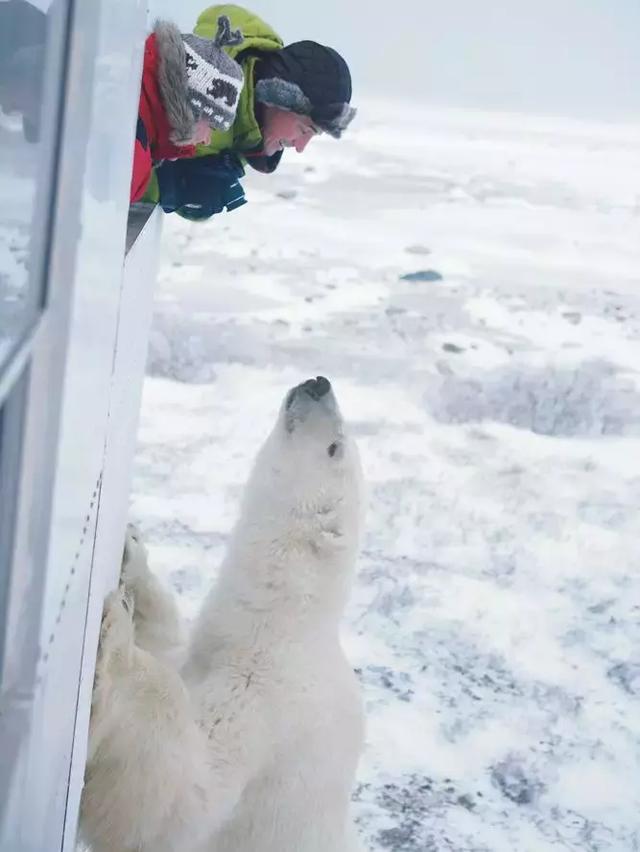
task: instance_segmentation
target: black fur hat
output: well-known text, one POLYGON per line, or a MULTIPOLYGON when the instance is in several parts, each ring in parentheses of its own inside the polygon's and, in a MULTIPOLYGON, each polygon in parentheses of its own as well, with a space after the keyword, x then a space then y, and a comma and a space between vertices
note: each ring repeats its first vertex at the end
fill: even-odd
POLYGON ((352 93, 351 76, 346 62, 335 50, 312 41, 299 41, 279 50, 262 54, 261 60, 256 67, 255 99, 261 103, 309 116, 318 127, 338 139, 354 117, 356 110, 349 105, 352 93))

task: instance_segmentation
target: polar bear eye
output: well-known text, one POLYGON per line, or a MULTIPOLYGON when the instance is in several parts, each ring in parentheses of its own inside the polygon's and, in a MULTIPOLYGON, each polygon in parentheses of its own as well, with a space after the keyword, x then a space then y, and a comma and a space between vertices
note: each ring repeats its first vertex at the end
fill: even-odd
POLYGON ((327 449, 328 454, 330 457, 334 457, 340 446, 338 442, 332 442, 327 449))

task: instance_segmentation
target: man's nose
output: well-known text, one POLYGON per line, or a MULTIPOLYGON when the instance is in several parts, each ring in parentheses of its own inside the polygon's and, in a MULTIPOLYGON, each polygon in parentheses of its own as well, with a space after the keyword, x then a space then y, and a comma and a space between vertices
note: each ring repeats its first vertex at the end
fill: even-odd
POLYGON ((312 135, 305 135, 300 137, 296 140, 294 144, 297 152, 302 153, 308 144, 312 137, 312 135))

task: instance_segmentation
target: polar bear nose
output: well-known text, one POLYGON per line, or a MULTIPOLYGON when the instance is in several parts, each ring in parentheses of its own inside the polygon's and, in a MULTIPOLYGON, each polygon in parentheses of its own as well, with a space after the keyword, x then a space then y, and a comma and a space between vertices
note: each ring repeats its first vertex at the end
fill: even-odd
POLYGON ((331 385, 328 379, 322 376, 319 376, 314 379, 309 379, 300 386, 312 399, 317 400, 328 394, 331 389, 331 385))
MULTIPOLYGON (((319 376, 314 379, 310 379, 298 385, 290 390, 287 395, 285 402, 285 409, 288 413, 296 400, 302 403, 309 400, 318 401, 326 397, 331 400, 330 394, 332 389, 329 380, 322 376, 319 376)), ((306 409, 307 405, 302 407, 306 409)))

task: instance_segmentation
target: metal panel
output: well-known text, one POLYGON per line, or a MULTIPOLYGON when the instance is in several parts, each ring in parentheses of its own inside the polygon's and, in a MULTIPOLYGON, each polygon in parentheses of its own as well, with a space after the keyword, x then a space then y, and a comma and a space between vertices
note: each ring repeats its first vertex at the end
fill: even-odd
POLYGON ((59 458, 54 501, 51 548, 43 620, 42 642, 46 642, 52 631, 68 579, 67 566, 72 564, 78 540, 84 527, 91 495, 103 462, 124 256, 134 130, 139 92, 143 40, 146 22, 146 9, 142 3, 129 0, 103 0, 98 21, 99 35, 95 60, 96 73, 91 98, 90 122, 87 130, 89 142, 82 208, 82 230, 76 261, 76 293, 66 371, 59 458), (136 47, 133 33, 139 33, 136 47))
MULTIPOLYGON (((110 552, 94 573, 96 592, 88 601, 94 544, 92 528, 98 516, 104 524, 111 512, 98 501, 109 421, 109 403, 114 381, 114 349, 117 338, 121 296, 131 162, 146 17, 144 4, 127 0, 103 0, 97 20, 79 7, 74 32, 79 38, 92 26, 98 33, 90 108, 86 114, 88 143, 81 212, 82 231, 77 245, 74 300, 66 363, 45 592, 40 634, 42 651, 38 667, 38 689, 30 741, 29 784, 31 791, 22 825, 28 828, 24 849, 42 850, 44 839, 65 837, 68 847, 74 838, 83 762, 76 760, 74 776, 70 775, 78 707, 84 722, 87 711, 104 586, 103 570, 113 576, 120 555, 127 484, 120 496, 120 527, 113 524, 110 552), (89 625, 87 651, 88 664, 81 703, 79 689, 85 626, 89 625), (70 776, 74 781, 69 795, 70 776)), ((81 84, 82 76, 78 68, 70 74, 71 87, 81 84)), ((138 368, 138 381, 142 382, 143 366, 138 368)), ((60 241, 67 236, 61 222, 60 241)), ((78 737, 86 739, 86 728, 78 737)))
MULTIPOLYGON (((16 852, 45 852, 72 847, 82 778, 88 709, 103 591, 117 576, 126 510, 126 497, 144 363, 159 216, 154 213, 138 250, 128 260, 135 272, 122 282, 132 152, 146 18, 143 0, 75 0, 69 46, 65 113, 61 143, 50 254, 38 249, 37 259, 46 264, 46 306, 22 359, 29 366, 21 477, 8 604, 6 690, 0 697, 0 744, 15 739, 15 758, 4 762, 1 796, 0 848, 16 852)), ((20 371, 13 361, 11 379, 3 384, 8 393, 20 371)))
POLYGON ((60 849, 68 812, 70 833, 75 836, 76 811, 67 811, 68 790, 73 747, 74 723, 79 703, 79 673, 83 652, 85 627, 88 614, 88 603, 91 571, 84 568, 92 565, 96 521, 98 513, 100 481, 96 481, 86 531, 77 545, 77 576, 67 592, 64 609, 60 611, 54 641, 43 650, 45 664, 39 679, 31 724, 31 738, 21 821, 22 843, 20 849, 47 852, 60 849))
MULTIPOLYGON (((128 514, 129 496, 152 311, 152 306, 162 215, 158 207, 154 211, 139 209, 130 217, 129 225, 142 228, 126 257, 120 303, 120 315, 109 416, 109 426, 100 500, 100 506, 93 561, 93 579, 88 611, 85 649, 80 687, 75 741, 69 788, 68 814, 77 813, 84 773, 91 692, 104 594, 118 583, 124 530, 128 514)), ((73 852, 75 823, 68 820, 64 851, 73 852)))
POLYGON ((10 582, 10 569, 14 540, 16 513, 16 504, 22 455, 22 441, 25 401, 29 373, 25 371, 13 387, 13 391, 0 411, 0 691, 2 690, 6 644, 5 625, 7 620, 10 582))
MULTIPOLYGON (((26 338, 22 337, 18 353, 13 345, 5 346, 3 352, 11 354, 11 361, 4 360, 0 386, 0 399, 13 410, 9 418, 24 418, 20 438, 14 435, 1 449, 18 459, 23 446, 18 486, 12 495, 15 521, 12 544, 2 568, 5 580, 4 624, 0 625, 4 638, 0 700, 0 788, 0 847, 13 850, 21 849, 16 831, 27 779, 26 762, 39 634, 39 621, 49 528, 50 486, 54 471, 59 403, 59 382, 66 345, 65 320, 70 302, 74 247, 68 247, 58 256, 58 267, 66 287, 26 338), (16 393, 20 384, 24 392, 24 404, 16 411, 16 393)), ((23 179, 11 201, 19 210, 23 226, 29 220, 28 276, 22 278, 20 286, 28 286, 41 297, 46 283, 39 273, 48 267, 51 229, 49 220, 53 207, 52 187, 57 174, 47 172, 47 162, 57 163, 59 131, 59 105, 66 82, 58 61, 46 66, 48 75, 39 127, 42 143, 34 149, 25 149, 23 179), (42 170, 29 159, 33 150, 42 170)), ((50 44, 58 44, 57 59, 67 56, 67 3, 57 2, 49 12, 50 44)), ((79 200, 79 182, 68 185, 61 199, 74 209, 79 200)), ((82 163, 85 140, 81 136, 74 152, 76 162, 82 163)), ((5 4, 2 14, 14 13, 17 2, 5 4)), ((22 336, 23 324, 16 316, 16 341, 22 336)), ((21 145, 14 136, 9 147, 17 150, 21 145)))

